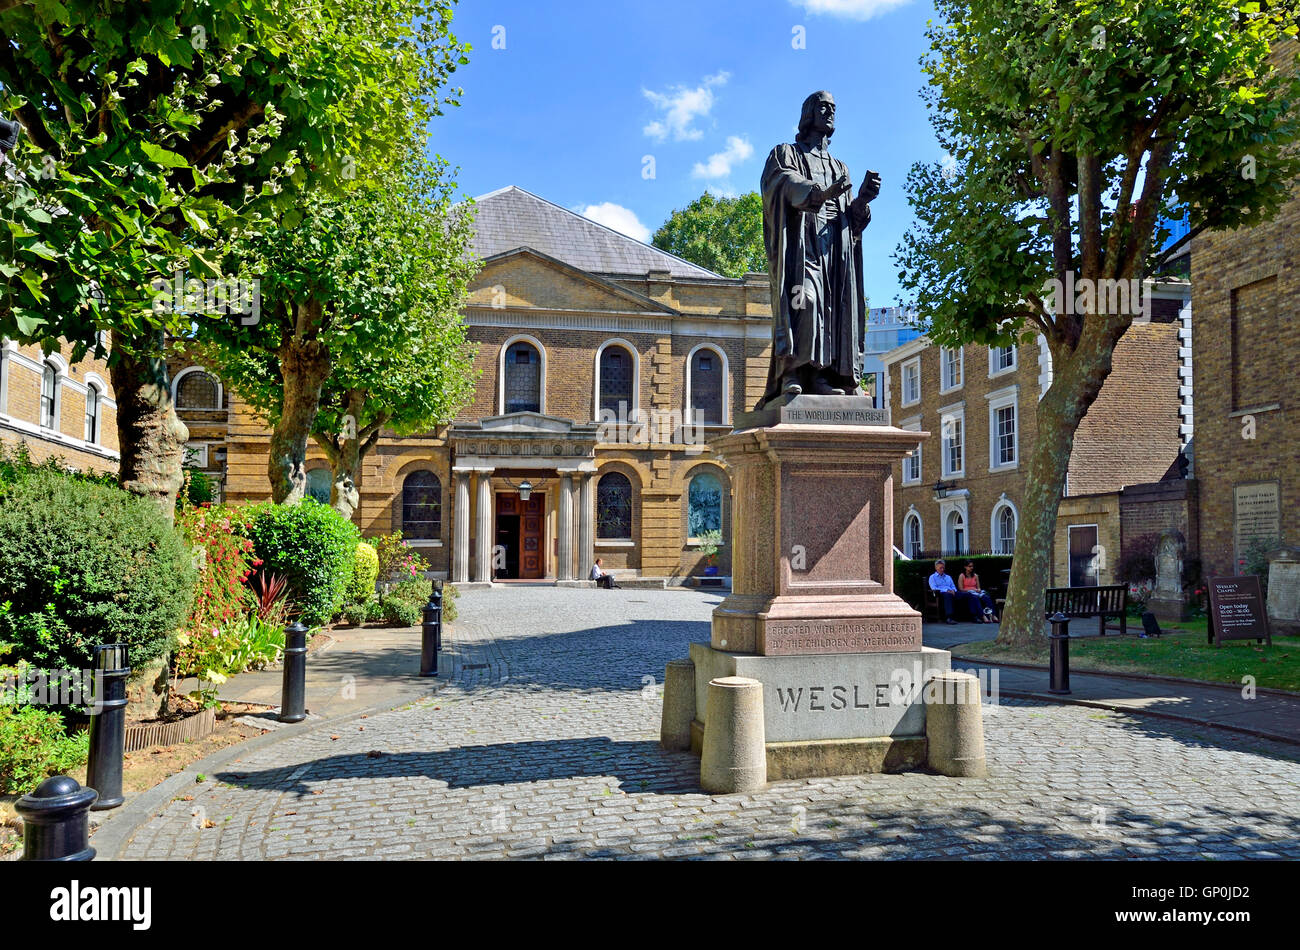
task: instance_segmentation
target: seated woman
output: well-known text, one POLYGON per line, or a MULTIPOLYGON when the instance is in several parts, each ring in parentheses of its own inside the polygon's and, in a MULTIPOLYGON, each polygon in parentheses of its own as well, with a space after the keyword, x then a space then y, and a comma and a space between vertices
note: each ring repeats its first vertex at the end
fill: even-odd
POLYGON ((967 562, 958 580, 959 591, 967 601, 968 609, 972 618, 978 618, 979 622, 998 622, 999 618, 995 615, 993 598, 981 587, 979 576, 975 573, 973 562, 967 562))

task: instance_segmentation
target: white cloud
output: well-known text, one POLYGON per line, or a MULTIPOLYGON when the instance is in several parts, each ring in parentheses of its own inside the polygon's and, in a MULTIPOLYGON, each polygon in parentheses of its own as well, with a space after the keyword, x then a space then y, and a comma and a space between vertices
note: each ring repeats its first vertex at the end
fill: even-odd
POLYGON ((714 181, 727 178, 731 173, 733 166, 750 158, 754 150, 752 145, 745 139, 738 136, 729 136, 726 141, 726 149, 710 156, 707 162, 694 164, 691 177, 714 181))
POLYGON ((588 205, 577 210, 585 217, 644 243, 649 243, 652 234, 649 228, 640 222, 635 213, 626 207, 610 202, 605 202, 598 204, 588 205))
POLYGON ((729 77, 727 72, 723 71, 714 75, 705 77, 701 84, 692 89, 679 84, 662 93, 643 89, 644 95, 662 115, 644 127, 643 133, 661 143, 671 135, 675 141, 696 140, 702 136, 702 131, 693 127, 694 120, 708 115, 714 103, 713 87, 725 84, 729 77))
POLYGON ((823 14, 857 20, 866 20, 876 15, 907 4, 911 0, 791 0, 791 4, 802 7, 809 14, 823 14))

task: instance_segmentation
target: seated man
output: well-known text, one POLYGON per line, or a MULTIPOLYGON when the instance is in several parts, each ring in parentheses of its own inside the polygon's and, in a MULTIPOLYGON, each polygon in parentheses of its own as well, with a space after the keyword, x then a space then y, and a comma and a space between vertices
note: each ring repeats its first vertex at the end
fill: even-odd
POLYGON ((600 587, 607 589, 622 589, 614 583, 614 576, 610 573, 603 570, 601 558, 596 558, 591 570, 590 579, 596 581, 600 587))
POLYGON ((945 623, 954 625, 955 600, 957 593, 957 589, 952 577, 946 574, 946 569, 944 560, 937 560, 935 564, 935 570, 928 580, 930 589, 935 592, 938 597, 945 623))

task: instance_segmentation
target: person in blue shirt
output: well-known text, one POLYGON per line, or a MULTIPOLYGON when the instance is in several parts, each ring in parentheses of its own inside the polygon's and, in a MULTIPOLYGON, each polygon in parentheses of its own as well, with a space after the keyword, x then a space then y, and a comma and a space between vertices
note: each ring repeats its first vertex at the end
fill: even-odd
POLYGON ((936 593, 940 603, 945 624, 957 624, 954 618, 957 589, 952 577, 946 574, 944 560, 936 560, 935 565, 935 570, 928 580, 930 589, 936 593))

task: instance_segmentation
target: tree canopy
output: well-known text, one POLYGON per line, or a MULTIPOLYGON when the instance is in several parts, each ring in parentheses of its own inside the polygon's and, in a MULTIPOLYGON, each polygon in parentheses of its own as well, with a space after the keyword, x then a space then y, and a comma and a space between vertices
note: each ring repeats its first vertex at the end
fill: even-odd
POLYGON ((721 275, 742 278, 746 272, 766 272, 768 267, 763 235, 762 199, 755 191, 733 198, 721 198, 707 191, 682 209, 676 210, 652 237, 652 245, 721 275))

